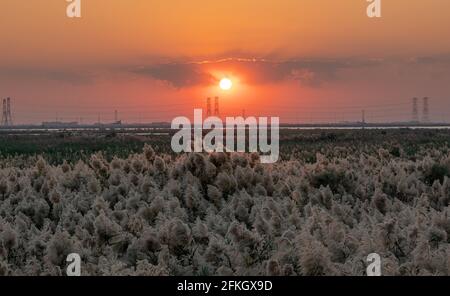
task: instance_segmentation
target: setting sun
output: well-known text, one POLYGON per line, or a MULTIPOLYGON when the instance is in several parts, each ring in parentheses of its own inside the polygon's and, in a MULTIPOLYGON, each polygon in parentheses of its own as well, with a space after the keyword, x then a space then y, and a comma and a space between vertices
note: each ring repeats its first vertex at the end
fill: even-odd
POLYGON ((231 80, 227 78, 224 78, 221 80, 219 85, 222 90, 230 90, 232 88, 233 84, 231 80))

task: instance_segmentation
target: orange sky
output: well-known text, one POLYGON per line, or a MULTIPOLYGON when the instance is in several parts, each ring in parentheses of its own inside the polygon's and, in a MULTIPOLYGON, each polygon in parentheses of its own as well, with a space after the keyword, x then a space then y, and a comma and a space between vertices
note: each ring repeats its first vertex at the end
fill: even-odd
POLYGON ((367 2, 363 0, 231 0, 227 1, 199 0, 131 0, 82 0, 82 19, 68 19, 65 14, 67 3, 63 0, 49 0, 29 1, 3 0, 0 7, 0 97, 12 96, 14 104, 14 117, 20 124, 54 119, 96 121, 99 114, 104 121, 112 121, 115 108, 119 110, 121 117, 127 122, 170 120, 179 114, 192 114, 192 107, 203 107, 205 96, 221 95, 221 112, 226 115, 240 114, 244 108, 248 115, 280 115, 282 121, 327 121, 358 120, 362 109, 367 109, 368 117, 374 121, 407 120, 410 116, 410 97, 432 97, 432 112, 436 121, 450 118, 450 1, 436 0, 383 0, 382 19, 369 19, 365 13, 367 2), (217 88, 217 80, 224 76, 231 76, 235 82, 233 90, 225 93, 217 88))

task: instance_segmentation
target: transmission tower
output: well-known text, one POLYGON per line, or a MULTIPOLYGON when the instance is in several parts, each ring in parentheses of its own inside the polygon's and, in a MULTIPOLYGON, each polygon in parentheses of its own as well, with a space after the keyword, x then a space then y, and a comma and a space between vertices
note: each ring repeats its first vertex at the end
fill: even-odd
POLYGON ((412 122, 417 122, 415 123, 419 122, 418 105, 418 98, 414 97, 416 98, 413 98, 413 103, 412 118, 412 122))
POLYGON ((428 97, 424 97, 423 100, 423 116, 422 121, 425 123, 429 123, 430 118, 429 117, 429 99, 428 97))
POLYGON ((8 120, 8 124, 9 126, 13 125, 12 115, 11 106, 11 100, 8 96, 7 101, 7 110, 8 120))
POLYGON ((219 108, 219 97, 215 97, 214 116, 218 116, 220 115, 219 108))
POLYGON ((2 120, 1 125, 4 126, 9 126, 13 125, 12 118, 11 105, 11 101, 9 97, 5 99, 3 99, 2 103, 2 120))
POLYGON ((211 99, 209 96, 207 99, 207 117, 211 117, 212 116, 211 103, 211 99))
POLYGON ((3 103, 2 107, 3 105, 2 112, 2 126, 7 126, 7 106, 6 99, 3 99, 3 103))

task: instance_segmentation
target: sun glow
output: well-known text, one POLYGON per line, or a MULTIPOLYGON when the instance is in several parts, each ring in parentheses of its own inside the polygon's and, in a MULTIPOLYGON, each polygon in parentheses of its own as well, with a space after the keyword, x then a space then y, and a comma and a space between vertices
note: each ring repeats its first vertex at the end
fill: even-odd
POLYGON ((232 88, 233 84, 231 80, 227 78, 223 78, 220 82, 219 85, 222 90, 230 90, 232 88))

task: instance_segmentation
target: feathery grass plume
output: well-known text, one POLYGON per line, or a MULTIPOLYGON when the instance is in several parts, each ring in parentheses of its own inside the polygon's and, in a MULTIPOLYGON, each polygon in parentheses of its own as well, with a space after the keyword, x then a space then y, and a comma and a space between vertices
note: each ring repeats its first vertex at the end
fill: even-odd
POLYGON ((388 205, 387 196, 378 190, 376 190, 374 195, 372 199, 372 203, 375 208, 383 214, 386 214, 388 205))
POLYGON ((2 179, 0 179, 0 192, 1 200, 4 200, 7 196, 8 191, 9 188, 8 183, 6 179, 2 177, 2 179))
POLYGON ((7 224, 4 224, 0 233, 0 245, 8 251, 12 250, 18 246, 18 237, 16 232, 11 226, 9 223, 5 223, 7 224))
POLYGON ((276 260, 269 260, 267 263, 267 275, 270 276, 280 276, 281 274, 281 268, 279 262, 276 260))
POLYGON ((49 242, 47 246, 46 253, 45 257, 48 262, 54 265, 62 267, 65 261, 68 254, 72 253, 73 249, 73 242, 68 233, 67 232, 58 230, 54 235, 49 242))
POLYGON ((10 275, 11 272, 7 263, 4 261, 0 259, 0 276, 6 276, 10 275))
POLYGON ((121 231, 121 227, 113 221, 107 216, 103 210, 101 210, 99 215, 96 218, 94 223, 95 231, 99 246, 107 242, 121 231))
POLYGON ((144 155, 148 162, 153 162, 155 157, 155 152, 153 148, 149 145, 146 143, 143 148, 143 151, 144 155))
POLYGON ((215 184, 219 189, 219 190, 226 195, 232 194, 236 189, 237 185, 236 180, 225 172, 222 172, 217 175, 215 184))
POLYGON ((309 234, 303 231, 299 238, 301 248, 300 251, 300 257, 299 262, 301 274, 305 276, 314 276, 335 275, 337 271, 335 270, 333 265, 330 259, 331 257, 326 247, 309 234))
POLYGON ((169 220, 163 225, 159 233, 159 238, 162 243, 167 245, 172 253, 178 256, 186 253, 191 242, 192 236, 190 228, 184 223, 180 219, 174 218, 176 219, 169 220))

